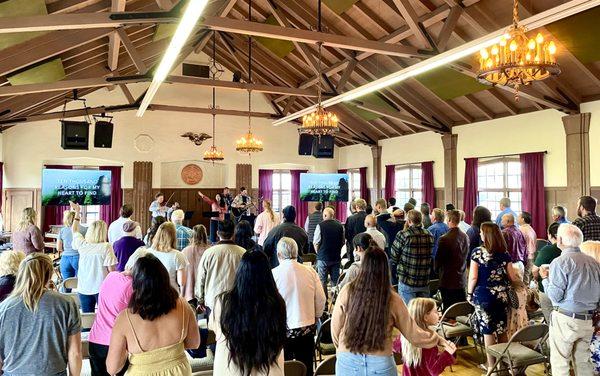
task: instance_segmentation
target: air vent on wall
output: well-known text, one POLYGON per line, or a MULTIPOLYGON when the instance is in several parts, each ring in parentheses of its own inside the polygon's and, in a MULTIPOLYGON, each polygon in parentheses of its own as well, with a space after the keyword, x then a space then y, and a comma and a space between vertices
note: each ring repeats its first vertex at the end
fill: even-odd
POLYGON ((187 76, 203 78, 210 78, 210 71, 209 66, 205 65, 196 64, 182 63, 182 72, 183 76, 187 76))

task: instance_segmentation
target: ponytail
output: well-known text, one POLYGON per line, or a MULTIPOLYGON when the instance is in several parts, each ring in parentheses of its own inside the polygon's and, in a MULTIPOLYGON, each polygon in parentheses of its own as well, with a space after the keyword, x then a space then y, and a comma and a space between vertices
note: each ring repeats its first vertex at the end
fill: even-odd
POLYGON ((272 223, 276 222, 275 221, 275 215, 273 210, 272 209, 272 204, 270 200, 264 200, 263 203, 264 211, 268 213, 272 223))

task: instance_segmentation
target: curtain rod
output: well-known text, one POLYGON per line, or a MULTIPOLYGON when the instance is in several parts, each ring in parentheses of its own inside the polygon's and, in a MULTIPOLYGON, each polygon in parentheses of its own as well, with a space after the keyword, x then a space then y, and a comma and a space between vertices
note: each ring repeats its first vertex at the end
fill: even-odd
POLYGON ((473 158, 481 159, 492 158, 508 157, 513 156, 519 156, 523 154, 538 153, 548 154, 548 151, 544 150, 545 151, 533 152, 521 153, 517 153, 498 155, 487 156, 473 157, 467 157, 463 159, 465 160, 473 158))
POLYGON ((419 165, 423 163, 428 162, 435 163, 435 161, 430 160, 428 161, 422 161, 406 163, 394 164, 389 164, 384 166, 400 166, 415 165, 419 165))

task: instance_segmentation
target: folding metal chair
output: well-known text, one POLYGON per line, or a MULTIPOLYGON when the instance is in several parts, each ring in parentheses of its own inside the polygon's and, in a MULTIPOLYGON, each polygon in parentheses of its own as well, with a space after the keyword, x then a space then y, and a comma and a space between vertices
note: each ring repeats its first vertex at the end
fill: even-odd
POLYGON ((317 367, 314 375, 317 376, 329 375, 331 376, 335 375, 335 371, 336 357, 334 354, 333 356, 328 358, 320 363, 317 367))
POLYGON ((336 353, 336 349, 332 339, 331 332, 331 319, 326 319, 317 330, 317 335, 315 343, 315 348, 317 352, 319 357, 319 361, 322 361, 324 355, 331 355, 336 353))
MULTIPOLYGON (((444 339, 449 340, 457 344, 461 338, 474 336, 474 329, 469 324, 469 317, 473 314, 474 310, 473 306, 467 302, 460 302, 452 305, 444 312, 436 330, 444 339), (455 324, 451 326, 448 322, 444 322, 448 319, 455 319, 455 324), (458 320, 459 317, 467 317, 466 323, 462 320, 458 320)), ((475 348, 478 354, 480 354, 479 346, 475 338, 473 338, 474 346, 463 346, 458 349, 463 350, 473 347, 475 348)), ((483 354, 483 349, 480 353, 483 354)))
POLYGON ((489 376, 495 373, 499 374, 508 370, 512 376, 523 374, 528 367, 535 364, 543 363, 547 375, 548 369, 549 356, 543 353, 542 345, 547 339, 549 331, 548 325, 544 324, 537 324, 528 326, 516 332, 511 338, 508 343, 502 343, 488 346, 485 351, 490 355, 496 358, 495 365, 486 373, 489 376), (533 342, 537 342, 534 348, 527 347, 521 343, 525 342, 533 342), (508 366, 501 369, 502 362, 508 366))
POLYGON ((299 361, 295 360, 284 361, 284 374, 287 376, 306 376, 307 372, 307 370, 305 364, 299 361))

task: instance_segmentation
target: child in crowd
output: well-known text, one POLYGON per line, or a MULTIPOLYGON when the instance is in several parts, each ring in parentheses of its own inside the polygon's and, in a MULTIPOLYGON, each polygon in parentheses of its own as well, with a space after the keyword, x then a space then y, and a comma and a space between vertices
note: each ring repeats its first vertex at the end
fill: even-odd
MULTIPOLYGON (((427 349, 415 347, 405 337, 401 336, 394 342, 394 352, 402 353, 404 362, 402 376, 437 376, 441 374, 447 366, 452 365, 455 361, 454 354, 456 350, 456 346, 450 341, 442 350, 437 347, 427 349)), ((439 322, 440 316, 435 300, 428 298, 414 298, 409 302, 408 311, 420 328, 425 330, 432 331, 431 327, 436 326, 439 322)))
POLYGON ((514 263, 513 266, 517 279, 512 282, 512 288, 519 301, 518 308, 509 308, 507 335, 509 339, 519 330, 527 326, 528 324, 528 317, 526 308, 528 300, 528 289, 524 282, 524 267, 522 263, 514 263))

